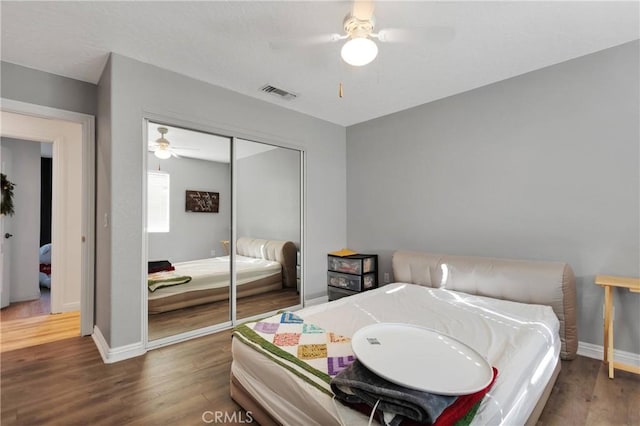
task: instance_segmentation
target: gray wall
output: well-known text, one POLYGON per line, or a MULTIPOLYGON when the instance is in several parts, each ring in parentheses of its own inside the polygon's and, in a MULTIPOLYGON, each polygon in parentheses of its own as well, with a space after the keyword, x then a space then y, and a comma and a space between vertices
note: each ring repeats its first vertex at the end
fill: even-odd
POLYGON ((5 231, 14 235, 8 243, 10 263, 10 302, 15 302, 40 298, 39 281, 40 216, 40 172, 41 168, 40 151, 40 144, 36 142, 6 138, 1 138, 2 149, 11 151, 11 163, 10 168, 12 173, 6 177, 16 185, 14 189, 14 205, 15 215, 5 219, 5 231))
POLYGON ((159 160, 152 154, 148 154, 148 170, 158 170, 158 164, 162 171, 170 173, 170 233, 148 233, 148 260, 168 260, 175 262, 213 257, 210 251, 215 250, 215 256, 224 256, 224 252, 220 240, 229 240, 231 215, 230 190, 230 169, 229 164, 182 157, 159 160), (219 192, 219 213, 198 213, 185 211, 185 190, 219 192))
MULTIPOLYGON (((290 241, 299 246, 300 239, 300 155, 298 151, 282 148, 279 148, 237 160, 236 184, 237 194, 237 231, 239 237, 245 237, 290 241)), ((238 141, 239 143, 255 143, 244 141, 238 141)))
POLYGON ((101 332, 105 339, 110 339, 111 327, 111 312, 112 308, 111 297, 111 192, 112 185, 110 180, 112 163, 111 146, 111 113, 112 109, 111 100, 111 58, 108 59, 98 85, 98 97, 96 127, 97 134, 96 155, 96 227, 95 296, 95 324, 99 326, 101 332))
MULTIPOLYGON (((110 306, 109 318, 97 317, 97 324, 111 348, 141 342, 142 279, 144 264, 142 257, 142 207, 143 141, 142 134, 143 118, 147 112, 191 122, 197 125, 228 129, 239 136, 266 141, 280 140, 304 148, 307 154, 306 183, 307 197, 306 298, 326 294, 326 253, 346 244, 346 168, 345 128, 171 72, 112 53, 111 62, 110 112, 111 116, 109 140, 104 140, 108 153, 98 149, 98 163, 102 162, 101 155, 110 155, 112 161, 105 175, 98 173, 98 188, 110 188, 110 203, 97 205, 97 217, 101 218, 106 212, 111 212, 110 235, 97 243, 110 251, 110 294, 96 293, 96 311, 110 306), (106 334, 104 327, 111 327, 106 334)), ((106 275, 96 279, 101 282, 107 280, 106 275)), ((99 135, 100 142, 107 136, 99 135)))
POLYGON ((0 62, 0 84, 2 88, 2 97, 19 101, 93 115, 97 114, 97 85, 48 73, 7 62, 0 62))
MULTIPOLYGON (((390 254, 397 249, 421 250, 454 254, 565 261, 573 267, 578 280, 579 340, 602 346, 602 316, 603 290, 593 284, 595 274, 639 276, 640 243, 639 108, 639 45, 637 41, 348 128, 347 137, 348 247, 382 254, 381 269, 390 271, 390 254)), ((640 354, 640 295, 616 290, 616 348, 640 354)))

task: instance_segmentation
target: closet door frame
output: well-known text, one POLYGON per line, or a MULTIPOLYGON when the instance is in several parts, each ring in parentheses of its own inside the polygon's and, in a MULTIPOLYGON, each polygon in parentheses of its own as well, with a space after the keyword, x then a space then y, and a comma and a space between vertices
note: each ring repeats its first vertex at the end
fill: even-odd
MULTIPOLYGON (((159 123, 228 138, 230 142, 231 204, 230 241, 230 272, 231 276, 230 293, 230 320, 222 323, 150 341, 148 337, 148 311, 147 268, 141 265, 140 287, 142 294, 141 319, 142 317, 141 334, 146 350, 154 349, 200 337, 229 329, 238 324, 236 309, 236 300, 235 249, 237 234, 237 224, 236 169, 235 165, 236 147, 236 139, 243 139, 298 151, 300 155, 300 265, 301 269, 299 303, 291 308, 297 309, 303 307, 304 303, 305 279, 305 229, 306 207, 306 150, 295 142, 254 132, 250 130, 226 127, 217 123, 205 124, 184 118, 149 112, 143 112, 142 121, 142 160, 141 171, 143 202, 141 225, 143 229, 141 247, 143 260, 148 261, 148 236, 146 231, 147 209, 147 182, 148 126, 149 122, 159 123)), ((271 311, 250 317, 241 319, 242 323, 271 313, 271 311)))

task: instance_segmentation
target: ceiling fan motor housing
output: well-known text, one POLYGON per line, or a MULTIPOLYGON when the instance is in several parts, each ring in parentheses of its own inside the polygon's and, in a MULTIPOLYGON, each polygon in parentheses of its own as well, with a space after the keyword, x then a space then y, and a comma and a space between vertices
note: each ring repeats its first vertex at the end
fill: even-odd
POLYGON ((375 24, 375 20, 373 16, 368 19, 362 20, 356 17, 349 13, 344 20, 344 29, 347 34, 352 38, 362 37, 366 37, 370 36, 373 32, 375 24))
POLYGON ((157 144, 159 149, 168 149, 168 148, 170 144, 168 140, 164 137, 168 130, 166 127, 158 127, 158 131, 161 135, 161 137, 156 140, 156 144, 157 144))

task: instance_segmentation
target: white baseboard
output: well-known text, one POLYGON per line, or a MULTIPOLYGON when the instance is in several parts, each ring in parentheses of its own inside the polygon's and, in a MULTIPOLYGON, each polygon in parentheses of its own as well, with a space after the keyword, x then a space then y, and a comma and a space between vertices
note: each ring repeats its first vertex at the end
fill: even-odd
MULTIPOLYGON (((602 345, 597 345, 580 341, 578 344, 577 354, 586 357, 601 360, 603 360, 604 349, 602 345)), ((640 367, 640 354, 614 349, 614 357, 615 361, 634 366, 640 367)))
POLYGON ((146 350, 142 342, 114 348, 110 348, 100 330, 97 326, 94 326, 94 332, 92 336, 102 358, 104 363, 108 364, 139 356, 145 354, 146 350))
POLYGON ((69 312, 80 311, 81 307, 80 306, 80 302, 72 302, 70 303, 65 303, 62 308, 62 312, 69 312))
POLYGON ((311 299, 308 299, 304 301, 304 307, 306 307, 323 304, 328 302, 328 296, 323 296, 315 298, 311 299))

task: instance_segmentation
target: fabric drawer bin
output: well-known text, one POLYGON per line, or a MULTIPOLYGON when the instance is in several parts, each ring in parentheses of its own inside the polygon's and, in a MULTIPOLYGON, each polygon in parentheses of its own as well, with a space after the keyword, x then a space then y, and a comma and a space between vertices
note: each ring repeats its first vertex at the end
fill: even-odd
POLYGON ((376 271, 377 255, 358 255, 344 256, 344 257, 328 255, 328 270, 350 274, 357 274, 357 275, 369 273, 376 271))
POLYGON ((362 275, 356 275, 346 274, 330 271, 328 271, 328 285, 333 287, 346 289, 356 291, 361 291, 375 287, 375 273, 373 273, 362 275))

